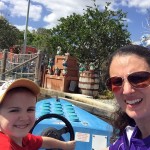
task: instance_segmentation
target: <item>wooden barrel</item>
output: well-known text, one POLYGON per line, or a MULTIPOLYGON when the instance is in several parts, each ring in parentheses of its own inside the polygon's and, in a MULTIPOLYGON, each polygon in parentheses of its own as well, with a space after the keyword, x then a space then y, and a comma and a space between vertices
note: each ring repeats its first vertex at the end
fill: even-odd
POLYGON ((80 74, 79 81, 79 85, 78 85, 80 93, 83 94, 90 96, 96 97, 97 95, 98 97, 99 83, 99 77, 98 73, 97 73, 93 71, 85 71, 81 73, 80 74))

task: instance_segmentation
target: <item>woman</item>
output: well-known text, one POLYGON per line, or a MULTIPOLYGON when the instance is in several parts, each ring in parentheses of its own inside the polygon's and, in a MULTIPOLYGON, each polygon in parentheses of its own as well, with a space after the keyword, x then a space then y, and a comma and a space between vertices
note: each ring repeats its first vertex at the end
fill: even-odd
POLYGON ((113 92, 119 106, 118 110, 115 112, 112 124, 114 127, 114 137, 120 137, 107 149, 112 150, 146 150, 150 149, 150 50, 144 47, 136 45, 129 45, 121 48, 114 52, 110 58, 108 68, 109 78, 106 83, 108 89, 113 92))

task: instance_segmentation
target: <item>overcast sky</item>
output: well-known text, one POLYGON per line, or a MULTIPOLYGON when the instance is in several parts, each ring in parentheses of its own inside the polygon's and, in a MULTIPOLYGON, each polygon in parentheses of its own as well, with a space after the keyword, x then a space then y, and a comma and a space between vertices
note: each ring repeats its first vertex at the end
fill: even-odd
MULTIPOLYGON (((58 20, 59 18, 68 16, 72 14, 72 13, 83 14, 84 10, 88 6, 93 6, 93 1, 91 0, 29 0, 31 1, 30 6, 30 14, 29 25, 28 29, 31 30, 36 29, 40 27, 47 28, 51 28, 57 25, 58 24, 58 20)), ((141 36, 146 33, 149 33, 149 30, 146 29, 146 25, 147 25, 146 21, 147 17, 146 18, 147 9, 150 8, 150 0, 96 0, 96 4, 100 6, 100 8, 104 8, 106 1, 111 3, 111 8, 109 8, 115 10, 120 9, 124 10, 123 11, 128 13, 127 18, 128 26, 129 24, 128 31, 132 34, 131 37, 132 41, 136 41, 140 40, 141 36)), ((9 21, 11 23, 21 30, 25 30, 25 24, 26 16, 27 12, 28 0, 0 0, 0 14, 5 16, 9 21)))

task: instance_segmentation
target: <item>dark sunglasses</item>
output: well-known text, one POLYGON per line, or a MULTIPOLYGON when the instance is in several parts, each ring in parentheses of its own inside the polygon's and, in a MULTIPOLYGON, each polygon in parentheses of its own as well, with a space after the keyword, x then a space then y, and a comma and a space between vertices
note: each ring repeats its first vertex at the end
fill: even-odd
MULTIPOLYGON (((127 78, 128 82, 130 83, 132 87, 137 88, 144 88, 149 86, 150 84, 150 72, 142 71, 138 71, 140 72, 135 72, 128 75, 127 78)), ((125 80, 121 77, 114 76, 116 77, 112 77, 108 79, 107 78, 106 84, 107 88, 111 91, 115 92, 119 91, 122 87, 124 81, 125 80)))

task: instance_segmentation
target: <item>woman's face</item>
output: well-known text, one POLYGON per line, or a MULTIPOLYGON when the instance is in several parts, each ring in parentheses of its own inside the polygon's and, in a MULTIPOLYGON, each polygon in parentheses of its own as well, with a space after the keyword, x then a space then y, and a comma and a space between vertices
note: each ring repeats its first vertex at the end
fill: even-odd
POLYGON ((140 89, 132 87, 130 83, 128 82, 127 78, 128 74, 130 74, 134 72, 142 71, 146 71, 150 72, 150 68, 143 58, 139 57, 136 55, 128 55, 124 56, 115 56, 110 66, 110 77, 119 76, 117 77, 122 77, 124 80, 122 87, 120 90, 113 91, 116 99, 123 111, 124 111, 132 118, 136 121, 136 120, 143 119, 149 117, 150 117, 150 107, 149 109, 150 103, 150 86, 140 89))
POLYGON ((26 90, 19 91, 15 90, 16 91, 12 91, 8 92, 4 99, 4 101, 0 109, 0 131, 1 131, 10 137, 15 140, 15 139, 24 137, 30 130, 34 124, 35 120, 35 110, 36 96, 33 95, 30 91, 26 90))

